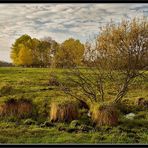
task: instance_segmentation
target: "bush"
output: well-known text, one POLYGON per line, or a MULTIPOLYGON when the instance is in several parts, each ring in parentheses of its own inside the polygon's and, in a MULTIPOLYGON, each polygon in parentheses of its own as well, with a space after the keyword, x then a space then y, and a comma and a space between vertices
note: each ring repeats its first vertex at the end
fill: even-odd
POLYGON ((11 93, 13 89, 11 85, 7 83, 4 83, 0 85, 0 96, 7 94, 10 94, 11 93))
POLYGON ((37 122, 31 119, 27 119, 24 121, 24 125, 35 125, 36 123, 37 122))

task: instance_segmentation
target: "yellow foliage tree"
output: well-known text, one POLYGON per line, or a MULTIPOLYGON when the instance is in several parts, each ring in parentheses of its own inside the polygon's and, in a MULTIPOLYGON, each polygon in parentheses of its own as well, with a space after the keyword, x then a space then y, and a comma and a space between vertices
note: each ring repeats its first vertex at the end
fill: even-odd
POLYGON ((30 49, 26 48, 25 45, 21 44, 22 45, 19 45, 20 50, 18 56, 18 60, 20 65, 27 66, 31 65, 33 61, 32 57, 32 53, 30 49))
POLYGON ((72 38, 69 39, 64 41, 61 45, 59 49, 56 54, 55 59, 55 66, 60 67, 71 67, 78 66, 82 64, 82 62, 84 51, 84 45, 78 40, 76 40, 72 38))
POLYGON ((18 66, 19 64, 20 66, 19 60, 19 56, 18 55, 20 51, 20 47, 19 49, 20 44, 28 43, 27 42, 32 39, 31 38, 29 35, 25 34, 23 35, 17 39, 15 40, 14 44, 12 44, 10 57, 11 57, 13 64, 18 66))

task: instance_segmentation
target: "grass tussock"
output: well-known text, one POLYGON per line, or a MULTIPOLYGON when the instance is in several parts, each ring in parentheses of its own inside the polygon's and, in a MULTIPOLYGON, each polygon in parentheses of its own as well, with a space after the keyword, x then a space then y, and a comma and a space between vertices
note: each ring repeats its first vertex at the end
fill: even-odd
POLYGON ((14 99, 10 99, 6 100, 3 104, 0 105, 0 116, 3 117, 7 117, 14 116, 19 118, 23 118, 27 117, 31 115, 33 110, 33 105, 31 101, 26 99, 22 99, 18 100, 14 99))
POLYGON ((109 105, 96 105, 92 106, 92 111, 91 109, 92 116, 91 114, 92 120, 95 124, 97 127, 106 125, 111 126, 117 125, 118 123, 118 114, 116 110, 113 106, 109 105))
POLYGON ((50 119, 53 122, 69 122, 78 118, 79 113, 78 110, 78 106, 76 102, 68 100, 67 100, 63 102, 55 102, 55 101, 51 103, 50 119))
POLYGON ((23 117, 30 116, 32 114, 33 110, 33 105, 31 101, 27 100, 20 100, 18 103, 18 115, 19 117, 23 117))

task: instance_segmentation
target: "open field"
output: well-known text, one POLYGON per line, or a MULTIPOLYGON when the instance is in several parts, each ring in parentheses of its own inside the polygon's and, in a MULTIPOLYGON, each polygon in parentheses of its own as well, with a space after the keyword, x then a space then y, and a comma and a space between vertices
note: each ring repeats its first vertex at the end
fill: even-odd
POLYGON ((40 4, 23 4, 4 4, 0 5, 0 39, 1 42, 0 47, 0 145, 5 144, 89 144, 148 144, 148 18, 148 4, 123 4, 119 5, 111 4, 82 4, 77 6, 74 4, 40 4))
MULTIPOLYGON (((148 99, 148 82, 141 79, 137 79, 131 87, 131 89, 125 97, 125 99, 129 99, 131 102, 130 106, 128 106, 127 113, 133 112, 137 115, 133 120, 125 119, 125 114, 121 112, 120 125, 111 127, 107 126, 103 126, 99 128, 94 128, 87 117, 82 115, 79 120, 81 124, 76 128, 71 127, 70 123, 52 123, 54 125, 42 126, 45 121, 49 121, 49 117, 44 115, 45 113, 50 111, 49 107, 45 107, 45 103, 50 104, 52 99, 56 99, 59 98, 62 92, 60 91, 58 86, 53 86, 49 85, 49 73, 52 71, 56 72, 60 77, 60 78, 64 83, 64 79, 62 73, 64 69, 33 68, 25 68, 13 67, 9 68, 1 67, 0 70, 0 86, 4 84, 11 86, 11 90, 0 94, 0 103, 2 103, 6 100, 13 98, 18 99, 23 98, 32 100, 33 104, 35 104, 38 115, 30 117, 29 119, 16 119, 15 117, 7 118, 0 118, 0 143, 143 143, 148 144, 148 109, 140 109, 134 105, 135 99, 141 97, 148 99), (26 120, 30 120, 31 122, 27 124, 26 120)), ((112 89, 109 85, 108 90, 108 97, 113 97, 115 92, 112 92, 112 89)), ((146 76, 148 76, 148 72, 146 72, 146 76)), ((80 109, 81 112, 84 111, 80 109)))

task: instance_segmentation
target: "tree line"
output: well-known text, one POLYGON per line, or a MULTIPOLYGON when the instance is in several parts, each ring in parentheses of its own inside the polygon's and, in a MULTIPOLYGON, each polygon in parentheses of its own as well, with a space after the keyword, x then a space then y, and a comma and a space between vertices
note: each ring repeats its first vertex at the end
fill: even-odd
POLYGON ((98 63, 103 62, 105 66, 113 65, 112 67, 115 69, 125 68, 129 66, 128 65, 129 60, 131 60, 130 66, 134 66, 137 68, 141 69, 146 65, 147 61, 147 48, 148 42, 147 31, 147 22, 146 18, 138 19, 135 18, 130 21, 124 20, 118 25, 115 23, 111 22, 105 26, 100 29, 100 33, 95 37, 93 41, 89 41, 84 44, 80 42, 80 41, 76 39, 70 38, 66 40, 61 44, 52 39, 53 38, 48 37, 41 39, 31 38, 28 34, 23 35, 17 39, 13 45, 12 43, 11 52, 11 58, 14 65, 19 66, 43 67, 52 67, 67 68, 79 66, 87 66, 89 65, 94 66, 98 63), (135 65, 131 64, 135 62, 135 65))
POLYGON ((13 66, 11 63, 3 61, 0 61, 0 67, 9 67, 13 66))
POLYGON ((78 40, 76 40, 72 38, 70 38, 66 40, 62 43, 61 44, 57 42, 51 38, 50 37, 46 37, 40 40, 35 38, 31 38, 29 35, 25 34, 26 35, 23 35, 17 39, 16 40, 14 44, 12 44, 11 51, 11 58, 13 62, 13 64, 17 66, 34 67, 51 67, 49 66, 56 67, 70 67, 78 65, 81 65, 82 61, 82 57, 84 52, 84 45, 78 40))

